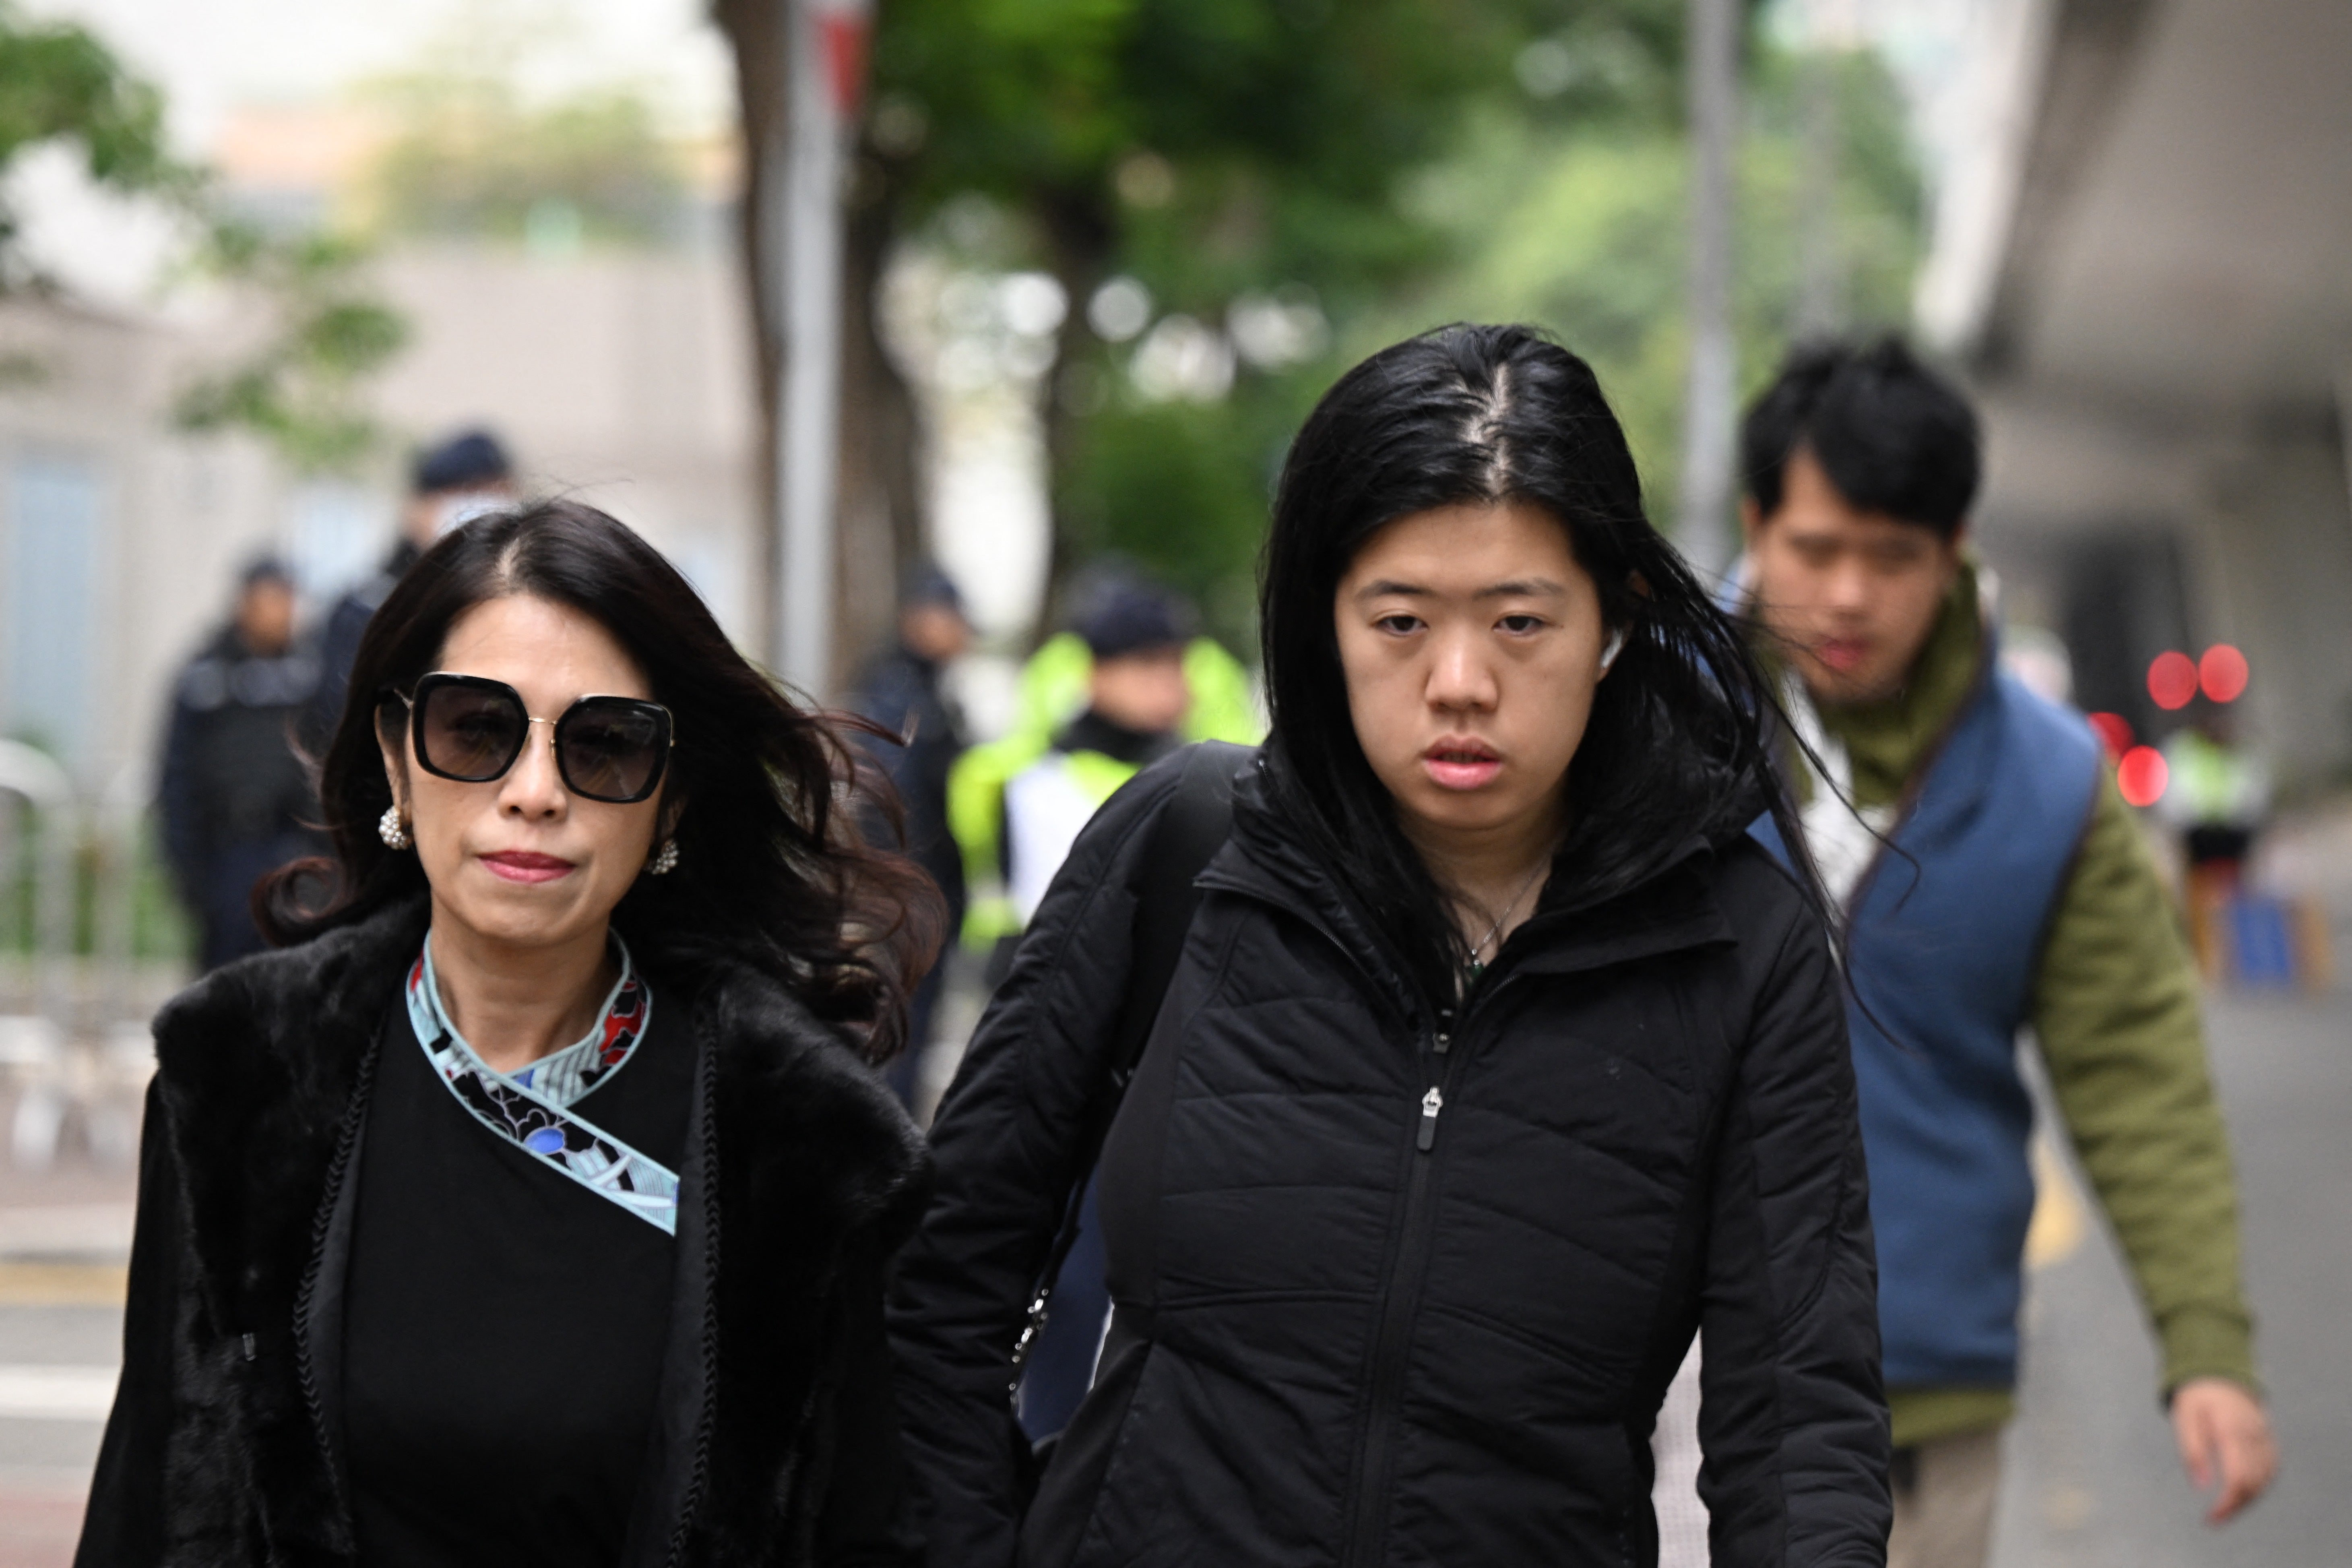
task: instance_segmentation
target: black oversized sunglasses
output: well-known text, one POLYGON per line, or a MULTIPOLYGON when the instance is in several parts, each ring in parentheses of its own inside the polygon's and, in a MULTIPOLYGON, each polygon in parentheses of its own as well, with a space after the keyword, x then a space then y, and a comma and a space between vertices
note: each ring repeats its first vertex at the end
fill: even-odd
POLYGON ((485 783, 502 777, 520 756, 532 724, 550 724, 558 772, 567 788, 584 798, 610 804, 639 803, 653 795, 664 773, 673 743, 672 714, 658 703, 615 696, 582 696, 554 721, 530 716, 520 694, 507 683, 474 676, 436 671, 420 678, 410 694, 386 689, 409 708, 412 753, 426 773, 461 783, 485 783))

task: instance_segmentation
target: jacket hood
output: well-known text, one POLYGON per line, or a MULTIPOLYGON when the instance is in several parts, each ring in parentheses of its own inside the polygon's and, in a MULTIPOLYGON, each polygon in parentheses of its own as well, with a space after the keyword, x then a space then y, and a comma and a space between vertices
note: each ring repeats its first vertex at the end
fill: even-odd
MULTIPOLYGON (((1726 856, 1747 852, 1746 825, 1763 810, 1761 791, 1751 784, 1681 838, 1648 847, 1631 863, 1596 876, 1571 835, 1530 917, 1507 944, 1527 963, 1548 970, 1574 969, 1685 945, 1730 940, 1732 931, 1716 907, 1711 887, 1717 866, 1726 856)), ((1285 764, 1274 746, 1266 746, 1235 783, 1232 842, 1212 862, 1202 885, 1246 892, 1308 917, 1347 951, 1402 1012, 1415 1014, 1419 999, 1397 946, 1310 847, 1311 837, 1294 818, 1280 776, 1285 764)))

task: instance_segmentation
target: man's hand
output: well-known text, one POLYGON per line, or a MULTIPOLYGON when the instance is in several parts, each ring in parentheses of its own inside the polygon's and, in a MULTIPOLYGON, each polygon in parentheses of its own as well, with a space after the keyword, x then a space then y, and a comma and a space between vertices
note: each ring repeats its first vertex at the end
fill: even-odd
POLYGON ((2209 1524, 2224 1523, 2260 1496, 2274 1477, 2278 1456, 2265 1411, 2252 1393, 2232 1380, 2211 1376, 2188 1380, 2172 1391, 2170 1415, 2184 1467, 2192 1484, 2201 1492, 2219 1485, 2207 1517, 2209 1524))

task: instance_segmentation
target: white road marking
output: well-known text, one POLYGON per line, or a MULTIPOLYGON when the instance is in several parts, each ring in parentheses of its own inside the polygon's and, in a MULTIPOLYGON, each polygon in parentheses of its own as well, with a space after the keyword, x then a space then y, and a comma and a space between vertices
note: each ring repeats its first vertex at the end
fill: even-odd
POLYGON ((130 1252, 136 1206, 129 1202, 52 1205, 0 1207, 0 1257, 51 1257, 81 1256, 123 1258, 130 1252))
POLYGON ((21 1364, 0 1364, 0 1420, 48 1420, 104 1421, 112 1406, 119 1370, 112 1366, 21 1364))

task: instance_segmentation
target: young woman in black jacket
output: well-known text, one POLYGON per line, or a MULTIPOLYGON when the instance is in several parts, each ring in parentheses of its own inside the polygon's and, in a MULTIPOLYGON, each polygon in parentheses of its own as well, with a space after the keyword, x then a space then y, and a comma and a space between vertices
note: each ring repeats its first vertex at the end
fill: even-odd
POLYGON ((1235 780, 1229 837, 1207 865, 1180 962, 1099 1160, 1097 1198, 1114 1310, 1089 1394, 1039 1472, 1006 1407, 1012 1352, 1107 1096, 1157 824, 1185 777, 1183 758, 1147 770, 1089 825, 1032 926, 934 1127, 937 1195, 898 1273, 890 1308, 904 1420, 935 1568, 1649 1564, 1656 1556, 1648 1435, 1694 1331, 1705 1330, 1704 1480, 1717 1568, 1882 1563, 1889 1509, 1866 1190, 1839 986, 1816 890, 1746 836, 1759 812, 1788 823, 1763 737, 1769 696, 1736 629, 1646 521, 1622 434, 1585 363, 1526 329, 1472 327, 1405 342, 1349 372, 1308 418, 1282 476, 1261 591, 1272 738, 1235 780))
POLYGON ((560 500, 475 521, 425 554, 371 620, 321 783, 335 859, 280 873, 267 912, 291 947, 222 969, 174 1000, 158 1018, 120 1391, 100 1454, 78 1562, 85 1568, 157 1564, 902 1564, 917 1560, 906 1526, 880 1303, 884 1262, 919 1214, 925 1162, 919 1136, 857 1055, 887 1054, 940 921, 934 889, 908 864, 862 847, 837 805, 851 763, 838 737, 741 659, 683 577, 632 531, 594 509, 560 500))

